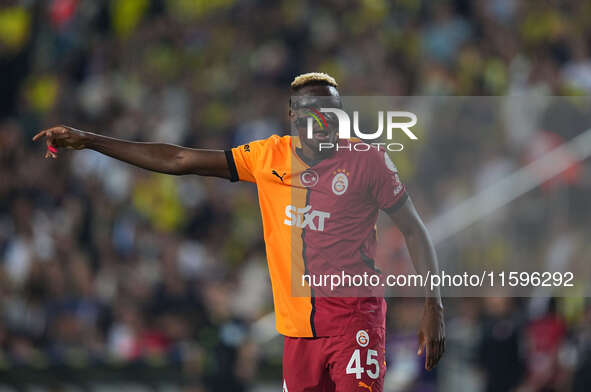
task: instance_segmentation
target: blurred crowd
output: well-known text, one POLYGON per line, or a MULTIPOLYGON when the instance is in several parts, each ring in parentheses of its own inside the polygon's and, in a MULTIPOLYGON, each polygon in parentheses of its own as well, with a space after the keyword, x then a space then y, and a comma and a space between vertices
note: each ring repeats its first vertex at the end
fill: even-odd
MULTIPOLYGON (((280 380, 280 351, 259 345, 252 323, 273 310, 255 187, 216 179, 164 176, 136 169, 91 151, 61 152, 59 160, 43 161, 44 148, 29 141, 38 130, 58 123, 115 137, 221 149, 288 131, 286 116, 290 82, 297 73, 327 71, 340 82, 342 95, 400 95, 517 96, 527 103, 506 115, 514 125, 496 124, 483 129, 444 120, 396 163, 426 221, 585 130, 591 110, 560 100, 550 106, 543 96, 584 96, 591 93, 591 2, 572 0, 425 1, 177 0, 1 0, 0 5, 0 377, 17 365, 41 368, 55 364, 167 363, 181 368, 188 391, 245 391, 265 378, 280 380), (558 111, 574 125, 566 128, 547 116, 558 111)), ((386 391, 549 391, 584 390, 591 382, 591 306, 583 291, 578 297, 447 299, 448 351, 436 372, 426 373, 416 355, 416 329, 421 313, 420 300, 392 298, 390 308, 386 391)), ((567 170, 498 211, 493 217, 453 236, 440 247, 441 263, 473 262, 504 267, 532 263, 544 269, 578 268, 579 280, 589 279, 591 209, 588 205, 591 178, 588 161, 573 161, 567 170)), ((400 241, 385 256, 399 254, 400 241)))

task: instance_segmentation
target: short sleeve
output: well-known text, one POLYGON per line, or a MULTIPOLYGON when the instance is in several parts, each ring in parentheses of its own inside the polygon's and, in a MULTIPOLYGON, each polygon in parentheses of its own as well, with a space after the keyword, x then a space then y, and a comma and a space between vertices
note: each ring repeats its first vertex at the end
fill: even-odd
POLYGON ((380 151, 374 161, 374 167, 371 171, 371 185, 370 189, 372 198, 379 208, 390 214, 402 206, 408 197, 406 189, 400 178, 398 171, 396 167, 389 156, 386 152, 380 151))
POLYGON ((225 151, 229 169, 230 169, 231 176, 230 180, 233 182, 239 181, 256 182, 256 175, 263 160, 263 156, 268 146, 270 138, 268 139, 254 141, 225 151))

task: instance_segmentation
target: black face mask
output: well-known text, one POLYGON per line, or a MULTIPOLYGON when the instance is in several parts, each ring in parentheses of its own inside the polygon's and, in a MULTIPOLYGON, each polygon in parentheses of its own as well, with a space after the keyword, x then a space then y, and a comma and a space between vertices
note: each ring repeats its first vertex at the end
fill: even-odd
POLYGON ((290 99, 290 106, 292 110, 296 111, 304 109, 332 108, 342 109, 343 105, 340 96, 292 96, 290 99))
MULTIPOLYGON (((324 113, 320 112, 320 116, 316 113, 317 118, 322 116, 326 122, 326 125, 330 129, 338 129, 339 124, 337 116, 333 113, 327 113, 329 112, 324 113)), ((294 121, 296 127, 301 128, 306 128, 308 123, 308 119, 312 117, 310 113, 315 113, 311 110, 304 115, 297 117, 294 121)), ((322 126, 323 128, 325 125, 321 118, 319 119, 323 122, 322 126)), ((312 120, 315 121, 315 119, 312 120)))

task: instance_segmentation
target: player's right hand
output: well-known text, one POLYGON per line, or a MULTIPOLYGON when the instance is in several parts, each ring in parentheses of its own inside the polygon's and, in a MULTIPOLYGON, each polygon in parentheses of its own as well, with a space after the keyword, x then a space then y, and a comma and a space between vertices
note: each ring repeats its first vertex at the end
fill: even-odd
POLYGON ((45 138, 47 149, 44 158, 57 158, 58 148, 79 149, 85 148, 85 143, 87 140, 87 133, 67 126, 56 126, 42 131, 35 135, 32 140, 35 141, 45 138))

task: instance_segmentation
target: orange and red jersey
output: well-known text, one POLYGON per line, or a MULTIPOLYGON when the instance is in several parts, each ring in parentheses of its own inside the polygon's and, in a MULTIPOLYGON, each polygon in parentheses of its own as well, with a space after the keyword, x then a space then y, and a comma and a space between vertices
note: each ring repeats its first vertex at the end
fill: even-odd
MULTIPOLYGON (((302 274, 340 274, 342 270, 350 274, 379 273, 374 264, 376 249, 376 235, 375 226, 380 208, 387 211, 397 209, 407 198, 406 191, 391 160, 385 152, 373 147, 368 151, 357 151, 353 148, 342 148, 318 162, 308 164, 298 155, 299 141, 297 137, 273 135, 267 139, 256 141, 234 148, 226 153, 233 181, 244 181, 256 183, 262 217, 268 264, 272 285, 278 333, 293 337, 339 336, 345 328, 375 326, 385 326, 386 303, 382 295, 368 295, 366 290, 333 292, 324 287, 302 285, 302 274)), ((360 141, 340 140, 338 144, 353 147, 360 141)))

